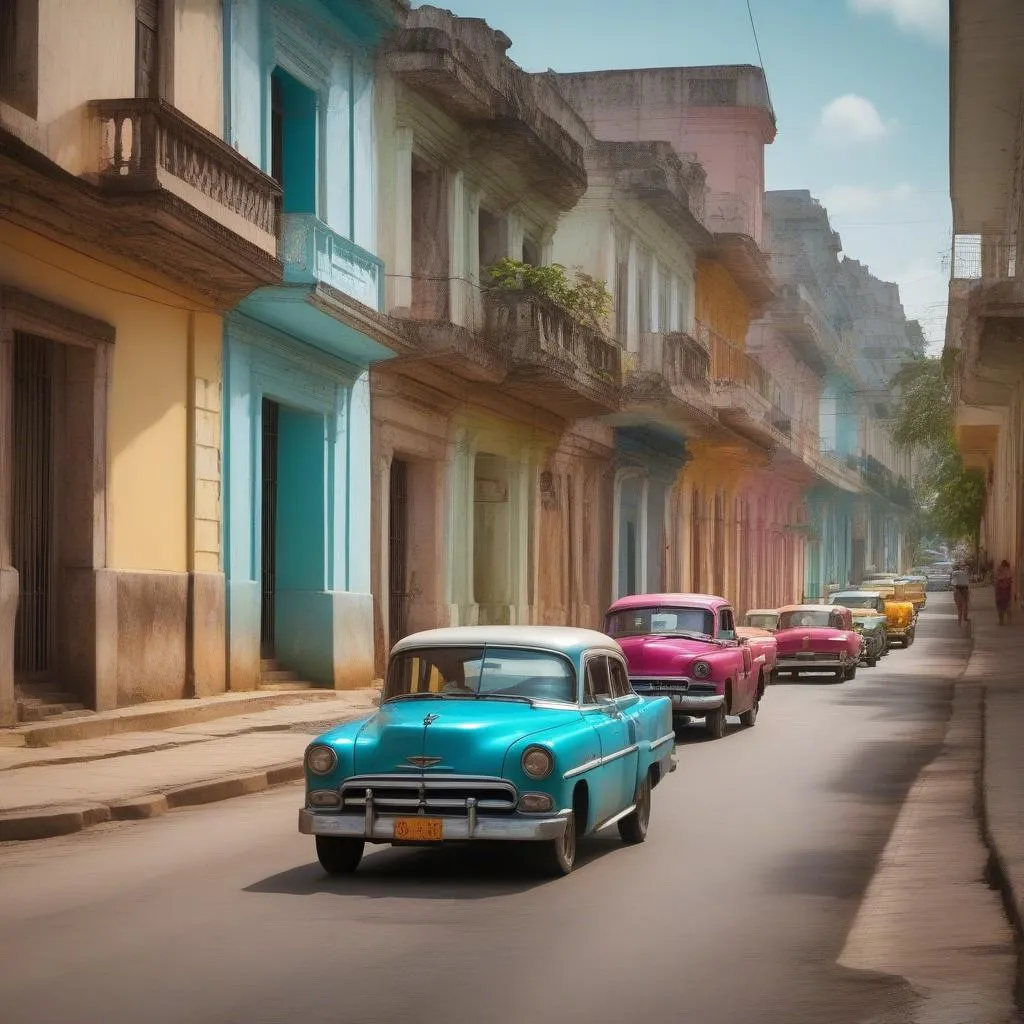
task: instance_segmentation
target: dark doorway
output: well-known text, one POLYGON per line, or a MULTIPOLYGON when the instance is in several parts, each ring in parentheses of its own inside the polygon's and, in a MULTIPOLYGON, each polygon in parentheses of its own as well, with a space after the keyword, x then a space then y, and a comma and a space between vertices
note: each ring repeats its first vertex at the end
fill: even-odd
POLYGON ((276 650, 275 634, 278 467, 279 404, 265 397, 262 402, 262 486, 261 559, 261 659, 274 659, 276 650))
POLYGON ((19 575, 19 595, 15 626, 14 655, 15 674, 24 678, 45 676, 53 667, 54 463, 53 343, 41 338, 16 333, 14 339, 12 410, 13 418, 12 562, 19 575))
POLYGON ((407 634, 409 600, 408 585, 408 464, 396 458, 392 460, 390 471, 389 510, 389 612, 388 616, 389 634, 389 644, 393 645, 407 634))

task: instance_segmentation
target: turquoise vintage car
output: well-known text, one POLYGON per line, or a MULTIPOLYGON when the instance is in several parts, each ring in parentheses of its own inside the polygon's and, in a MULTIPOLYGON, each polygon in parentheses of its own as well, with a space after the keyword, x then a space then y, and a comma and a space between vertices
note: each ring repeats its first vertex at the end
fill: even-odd
POLYGON ((315 836, 318 860, 329 874, 353 873, 362 858, 365 843, 415 845, 478 840, 526 841, 549 874, 563 875, 573 870, 579 838, 615 824, 626 843, 643 843, 648 829, 652 789, 675 767, 671 703, 668 698, 643 699, 632 690, 622 650, 609 636, 589 630, 548 626, 476 626, 428 630, 402 639, 392 650, 379 710, 367 718, 344 724, 318 737, 305 751, 306 803, 299 813, 299 832, 315 836))
POLYGON ((868 667, 874 667, 879 659, 889 653, 887 630, 887 617, 884 600, 879 594, 856 590, 835 592, 829 596, 829 603, 844 606, 851 611, 855 629, 865 638, 863 659, 868 667))

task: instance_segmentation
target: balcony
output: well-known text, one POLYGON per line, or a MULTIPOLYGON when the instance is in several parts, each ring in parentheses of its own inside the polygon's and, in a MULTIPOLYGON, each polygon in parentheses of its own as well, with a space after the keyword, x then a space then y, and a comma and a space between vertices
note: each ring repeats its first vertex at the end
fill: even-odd
POLYGON ((564 418, 583 418, 613 411, 618 407, 621 384, 621 349, 595 328, 580 323, 559 307, 534 293, 493 288, 485 293, 485 333, 490 346, 502 354, 507 368, 502 390, 532 404, 549 408, 564 418))
POLYGON ((312 214, 286 214, 281 217, 280 253, 284 264, 284 282, 278 286, 261 289, 246 297, 238 307, 247 315, 280 330, 304 338, 327 353, 360 365, 379 361, 408 351, 409 343, 402 326, 380 312, 384 301, 384 266, 377 257, 336 232, 312 214))
POLYGON ((763 445, 771 447, 787 442, 792 432, 793 397, 767 370, 744 350, 713 330, 708 325, 697 321, 698 339, 710 351, 711 375, 714 386, 714 403, 723 422, 736 431, 763 445))
POLYGON ((425 5, 411 11, 382 61, 414 95, 427 99, 467 128, 471 146, 482 155, 499 155, 514 164, 525 179, 528 188, 546 197, 562 210, 572 208, 588 187, 583 152, 590 138, 585 125, 546 75, 529 75, 505 55, 512 41, 479 18, 459 18, 448 11, 425 5))
POLYGON ((220 139, 161 100, 117 99, 95 101, 88 106, 98 142, 95 170, 84 175, 106 200, 106 224, 96 242, 115 246, 121 256, 144 263, 210 297, 222 307, 229 307, 255 288, 281 280, 281 266, 277 259, 280 190, 276 183, 220 139))
POLYGON ((959 235, 954 238, 946 346, 957 353, 956 393, 966 404, 1001 406, 1009 404, 1011 386, 1024 375, 1024 248, 1013 235, 959 235))

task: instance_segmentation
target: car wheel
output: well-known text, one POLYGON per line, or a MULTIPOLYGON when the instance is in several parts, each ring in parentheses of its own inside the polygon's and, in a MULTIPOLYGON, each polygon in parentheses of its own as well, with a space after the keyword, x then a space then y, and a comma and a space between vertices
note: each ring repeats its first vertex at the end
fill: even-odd
POLYGON ((328 874, 335 875, 352 874, 357 868, 364 853, 364 841, 348 837, 335 837, 319 835, 315 837, 317 857, 321 865, 328 874))
POLYGON ((840 683, 844 682, 847 677, 847 668, 840 668, 834 672, 834 683, 840 683))
POLYGON ((638 844, 645 841, 649 823, 651 803, 651 784, 649 775, 644 778, 639 787, 635 803, 635 810, 629 815, 618 822, 618 831, 623 841, 629 844, 638 844))
POLYGON ((773 669, 770 674, 768 681, 768 685, 775 685, 779 683, 781 675, 778 669, 773 669))
POLYGON ((914 632, 912 631, 907 634, 904 643, 904 647, 906 648, 912 645, 914 638, 914 632))
POLYGON ((759 702, 755 700, 755 702, 749 710, 740 714, 739 718, 742 726, 749 728, 754 726, 756 722, 759 710, 759 702))
POLYGON ((575 816, 571 811, 568 816, 564 833, 557 839, 536 843, 539 865, 544 874, 553 877, 561 877, 569 874, 573 869, 576 857, 577 837, 575 816))
POLYGON ((867 667, 872 668, 876 667, 877 661, 877 656, 867 656, 866 663, 867 667))
POLYGON ((858 666, 855 665, 848 669, 845 675, 845 680, 852 680, 855 678, 858 666))
POLYGON ((709 738, 714 740, 721 739, 726 733, 726 724, 727 715, 724 703, 721 707, 710 713, 705 716, 705 727, 709 738))

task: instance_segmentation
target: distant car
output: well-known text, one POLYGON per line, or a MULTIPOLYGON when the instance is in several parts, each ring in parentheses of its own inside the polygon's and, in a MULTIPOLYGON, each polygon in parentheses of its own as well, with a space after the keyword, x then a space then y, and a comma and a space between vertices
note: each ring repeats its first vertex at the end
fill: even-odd
POLYGON ((860 592, 877 594, 883 598, 887 617, 887 637, 890 647, 894 642, 908 648, 914 641, 916 630, 917 610, 912 601, 905 599, 895 580, 876 580, 858 587, 860 592))
POLYGON ((778 682, 777 668, 778 652, 773 630, 744 624, 736 626, 736 633, 739 641, 748 645, 751 651, 755 665, 760 665, 765 683, 770 685, 778 682))
POLYGON ((797 678, 801 675, 827 673, 837 682, 854 678, 861 658, 863 639, 853 626, 850 609, 834 604, 825 605, 803 604, 780 609, 779 629, 776 634, 779 652, 779 673, 797 678))
POLYGON ((531 846, 547 873, 563 875, 573 870, 579 838, 615 825, 624 841, 639 844, 647 835, 652 791, 673 767, 672 706, 668 699, 643 700, 632 690, 621 648, 610 638, 590 630, 545 626, 481 626, 429 630, 402 639, 391 652, 380 707, 370 717, 340 725, 317 738, 305 751, 306 803, 299 813, 299 832, 316 837, 317 856, 328 874, 346 874, 357 869, 366 844, 425 845, 481 840, 522 841, 531 846))
POLYGON ((743 726, 754 726, 768 679, 763 665, 757 662, 749 644, 738 639, 731 605, 721 597, 698 594, 649 594, 626 597, 615 602, 605 615, 605 631, 619 642, 626 656, 633 688, 642 695, 670 696, 674 719, 702 718, 712 740, 725 735, 727 715, 738 715, 743 726))
POLYGON ((951 589, 951 576, 954 569, 954 563, 950 561, 942 561, 925 567, 925 574, 928 578, 927 589, 931 591, 947 591, 951 589))
POLYGON ((744 616, 742 622, 743 627, 765 630, 772 633, 778 628, 779 613, 778 609, 750 609, 744 616))
POLYGON ((845 591, 830 595, 830 604, 842 606, 850 610, 853 627, 864 637, 865 643, 862 658, 867 667, 874 667, 879 659, 888 654, 887 619, 885 600, 880 594, 862 591, 845 591))

